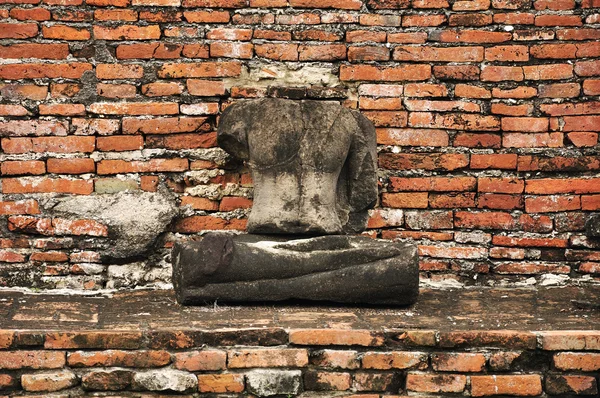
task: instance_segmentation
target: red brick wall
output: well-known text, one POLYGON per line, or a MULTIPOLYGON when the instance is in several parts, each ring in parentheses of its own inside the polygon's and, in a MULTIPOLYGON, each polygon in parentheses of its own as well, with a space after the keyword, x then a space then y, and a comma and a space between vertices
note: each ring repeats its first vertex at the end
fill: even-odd
POLYGON ((584 331, 560 332, 474 331, 441 332, 430 330, 377 332, 364 330, 324 329, 263 329, 229 329, 225 331, 114 331, 78 332, 0 331, 0 387, 5 394, 59 392, 76 396, 83 393, 110 392, 116 396, 150 397, 146 391, 164 391, 168 385, 171 394, 191 397, 193 393, 229 393, 233 396, 244 396, 243 392, 259 395, 253 375, 260 371, 264 386, 285 374, 297 386, 295 390, 283 387, 284 396, 297 396, 296 392, 332 394, 348 398, 408 397, 417 394, 433 394, 437 397, 474 396, 598 396, 598 374, 600 357, 597 332, 584 331))
MULTIPOLYGON (((128 188, 153 192, 163 186, 174 192, 185 211, 162 236, 155 255, 149 253, 144 270, 165 269, 160 259, 173 239, 211 229, 243 229, 251 182, 245 169, 223 162, 214 140, 218 113, 232 101, 263 96, 332 99, 361 110, 378 128, 381 199, 370 221, 369 235, 390 239, 415 239, 421 247, 423 278, 485 284, 490 279, 524 280, 547 272, 578 277, 600 274, 600 245, 582 234, 587 215, 600 208, 599 146, 600 116, 600 0, 587 0, 97 0, 5 0, 0 5, 1 178, 0 215, 0 284, 33 284, 19 275, 37 274, 36 286, 98 289, 120 274, 107 275, 107 262, 90 268, 78 264, 99 261, 94 252, 110 232, 100 220, 56 219, 47 200, 50 194, 88 195, 128 188)), ((132 284, 168 280, 168 273, 157 272, 132 284)))

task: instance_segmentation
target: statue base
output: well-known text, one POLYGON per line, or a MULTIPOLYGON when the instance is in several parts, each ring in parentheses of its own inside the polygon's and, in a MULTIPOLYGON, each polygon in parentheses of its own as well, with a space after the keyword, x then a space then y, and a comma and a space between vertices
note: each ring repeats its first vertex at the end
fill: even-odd
POLYGON ((289 237, 274 235, 236 235, 225 233, 208 233, 202 240, 176 244, 172 251, 173 273, 173 282, 178 303, 185 305, 199 305, 217 302, 261 302, 293 300, 325 301, 350 304, 407 305, 415 302, 418 295, 419 273, 417 249, 415 245, 367 238, 359 236, 331 235, 308 238, 289 237))

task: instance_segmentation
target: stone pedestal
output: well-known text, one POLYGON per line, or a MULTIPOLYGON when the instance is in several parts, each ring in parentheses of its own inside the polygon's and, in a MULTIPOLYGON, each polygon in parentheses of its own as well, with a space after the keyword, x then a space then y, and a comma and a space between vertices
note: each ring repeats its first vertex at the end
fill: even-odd
POLYGON ((194 305, 217 302, 261 302, 291 300, 323 301, 354 304, 408 305, 416 300, 418 293, 418 258, 416 245, 378 240, 358 236, 334 235, 306 238, 265 235, 236 235, 225 233, 211 233, 204 236, 202 240, 177 244, 173 250, 173 280, 178 302, 187 305, 194 305))

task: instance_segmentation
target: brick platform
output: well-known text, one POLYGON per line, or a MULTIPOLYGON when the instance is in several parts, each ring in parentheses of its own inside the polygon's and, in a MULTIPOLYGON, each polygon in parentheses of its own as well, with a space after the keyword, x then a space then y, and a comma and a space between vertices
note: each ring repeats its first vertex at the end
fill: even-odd
POLYGON ((598 372, 600 368, 600 310, 593 307, 600 302, 600 286, 528 289, 423 290, 418 304, 406 309, 306 306, 295 304, 246 307, 214 304, 203 307, 179 307, 171 292, 159 291, 122 292, 111 296, 84 296, 36 295, 4 291, 0 297, 0 390, 7 395, 49 396, 52 390, 58 396, 107 396, 138 396, 153 397, 165 393, 192 396, 205 393, 255 394, 269 392, 284 392, 283 396, 348 396, 356 394, 367 397, 431 394, 427 396, 567 396, 572 394, 598 396, 598 372), (272 381, 274 385, 265 387, 265 380, 272 381))

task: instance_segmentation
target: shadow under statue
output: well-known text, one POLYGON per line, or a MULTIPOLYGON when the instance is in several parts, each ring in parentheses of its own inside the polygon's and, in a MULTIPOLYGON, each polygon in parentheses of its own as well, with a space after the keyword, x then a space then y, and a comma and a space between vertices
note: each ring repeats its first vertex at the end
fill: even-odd
POLYGON ((249 234, 207 233, 201 241, 177 243, 172 252, 174 286, 178 302, 185 305, 197 305, 209 302, 259 302, 288 300, 292 299, 361 304, 407 305, 416 301, 418 294, 418 257, 415 245, 374 239, 353 235, 365 230, 369 210, 377 203, 377 178, 376 135, 372 123, 358 112, 345 108, 334 102, 275 99, 261 99, 240 102, 228 107, 221 116, 217 137, 218 145, 233 156, 249 164, 254 184, 254 201, 247 225, 249 234))

